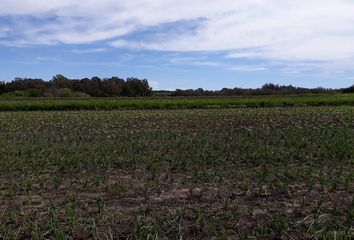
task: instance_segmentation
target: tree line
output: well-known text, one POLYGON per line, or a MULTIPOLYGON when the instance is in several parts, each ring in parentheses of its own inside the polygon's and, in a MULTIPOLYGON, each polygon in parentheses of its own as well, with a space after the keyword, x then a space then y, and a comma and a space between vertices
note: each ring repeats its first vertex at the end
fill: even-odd
POLYGON ((146 79, 131 78, 123 79, 118 77, 104 78, 95 77, 79 79, 70 79, 60 74, 55 76, 49 81, 44 81, 43 79, 23 78, 16 78, 10 82, 0 82, 0 95, 10 97, 143 97, 155 95, 160 96, 228 96, 253 95, 303 94, 330 93, 338 92, 349 93, 354 93, 354 85, 348 88, 342 89, 312 88, 307 88, 295 87, 291 85, 287 86, 269 83, 265 84, 260 88, 253 89, 249 88, 224 88, 220 90, 205 90, 201 88, 184 90, 180 89, 173 91, 153 91, 146 79))
POLYGON ((281 85, 269 83, 265 83, 261 88, 251 89, 253 88, 244 89, 246 88, 224 88, 220 90, 210 91, 212 90, 205 90, 201 88, 195 89, 189 89, 185 90, 177 89, 170 94, 173 96, 225 96, 260 95, 278 95, 285 94, 283 95, 290 94, 305 94, 328 93, 333 93, 337 92, 350 93, 354 93, 354 85, 351 87, 343 89, 329 89, 320 87, 316 88, 309 88, 295 87, 291 85, 281 85))
POLYGON ((49 81, 44 81, 43 79, 21 78, 17 78, 10 82, 0 82, 0 95, 3 94, 11 96, 36 97, 116 97, 143 97, 152 95, 152 89, 146 79, 130 78, 124 79, 117 77, 106 78, 102 79, 97 77, 78 79, 70 79, 62 75, 56 75, 49 81))

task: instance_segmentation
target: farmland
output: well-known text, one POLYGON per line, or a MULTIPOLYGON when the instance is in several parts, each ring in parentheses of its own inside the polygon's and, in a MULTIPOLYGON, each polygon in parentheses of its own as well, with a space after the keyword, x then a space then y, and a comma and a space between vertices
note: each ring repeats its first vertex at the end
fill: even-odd
POLYGON ((353 94, 340 97, 310 99, 283 97, 265 100, 261 98, 250 99, 148 100, 144 101, 128 100, 119 102, 112 100, 82 101, 0 101, 0 123, 0 239, 7 239, 85 239, 89 238, 104 239, 211 239, 280 238, 291 239, 318 238, 342 239, 354 237, 354 119, 353 94), (85 111, 88 109, 108 109, 105 111, 85 111), (229 108, 238 104, 244 108, 229 108), (260 106, 271 106, 271 108, 256 108, 260 106))
POLYGON ((59 110, 102 110, 125 109, 168 109, 191 108, 222 108, 245 107, 270 107, 293 106, 325 106, 354 105, 354 94, 346 94, 337 93, 333 94, 313 94, 266 96, 250 96, 228 97, 205 97, 169 98, 171 97, 153 98, 79 98, 75 99, 57 98, 42 98, 16 99, 0 99, 0 111, 33 111, 44 110, 48 111, 59 110))

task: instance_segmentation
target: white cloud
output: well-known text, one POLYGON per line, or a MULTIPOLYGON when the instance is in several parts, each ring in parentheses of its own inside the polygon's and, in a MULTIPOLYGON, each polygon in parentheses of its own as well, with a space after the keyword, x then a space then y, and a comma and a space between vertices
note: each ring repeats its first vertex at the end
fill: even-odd
POLYGON ((236 66, 228 67, 227 70, 235 71, 240 72, 250 72, 259 71, 263 71, 267 70, 267 67, 263 66, 243 65, 239 65, 241 66, 236 66))
POLYGON ((112 46, 167 51, 223 51, 230 52, 228 57, 235 58, 258 58, 285 61, 322 61, 353 66, 349 63, 354 57, 354 2, 350 0, 294 0, 290 1, 278 0, 192 0, 87 0, 83 2, 75 0, 24 0, 20 1, 8 0, 0 0, 0 16, 11 16, 10 25, 5 23, 0 29, 1 44, 15 45, 32 44, 54 44, 58 43, 79 44, 110 40, 112 46), (198 21, 194 28, 184 28, 184 25, 166 31, 161 25, 177 22, 198 21), (136 38, 130 39, 128 34, 146 31, 142 38, 136 38), (11 37, 11 41, 5 37, 11 37))
POLYGON ((210 60, 206 57, 173 57, 169 59, 169 63, 173 65, 189 65, 196 66, 215 67, 224 67, 225 64, 221 63, 222 62, 212 61, 210 60))
POLYGON ((0 26, 0 37, 3 37, 7 35, 10 31, 10 30, 8 27, 4 27, 0 26))
POLYGON ((106 48, 91 48, 89 49, 73 49, 72 52, 74 53, 83 54, 94 53, 105 52, 109 50, 106 48))
POLYGON ((241 51, 233 52, 227 54, 226 57, 229 58, 234 58, 238 59, 245 58, 258 58, 262 56, 262 54, 263 53, 252 50, 250 51, 245 50, 241 51))
POLYGON ((56 57, 45 57, 39 56, 34 59, 41 62, 55 62, 60 61, 60 59, 56 57))

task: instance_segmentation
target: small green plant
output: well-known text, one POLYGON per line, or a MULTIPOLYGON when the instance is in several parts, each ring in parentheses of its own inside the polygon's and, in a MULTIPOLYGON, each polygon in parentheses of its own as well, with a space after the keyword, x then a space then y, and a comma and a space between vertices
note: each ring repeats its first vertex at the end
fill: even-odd
MULTIPOLYGON (((354 206, 352 197, 354 177, 354 106, 312 106, 256 108, 239 107, 235 102, 252 100, 205 99, 147 100, 89 100, 83 101, 34 101, 23 108, 33 110, 39 106, 59 111, 0 111, 0 239, 140 239, 270 239, 274 238, 297 239, 348 239, 353 238, 354 206), (75 109, 79 103, 91 110, 116 108, 114 104, 127 107, 133 106, 134 110, 80 111, 65 111, 67 104, 75 109), (210 101, 223 107, 198 109, 210 101), (162 109, 147 110, 150 106, 158 106, 162 109), (176 109, 165 110, 177 105, 176 109)), ((14 106, 26 106, 24 101, 14 102, 14 106)), ((301 97, 292 101, 303 101, 301 97)))

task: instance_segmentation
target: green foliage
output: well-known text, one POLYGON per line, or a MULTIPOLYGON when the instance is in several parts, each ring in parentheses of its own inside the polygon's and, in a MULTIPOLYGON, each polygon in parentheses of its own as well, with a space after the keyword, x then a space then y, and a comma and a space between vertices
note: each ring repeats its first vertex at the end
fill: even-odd
POLYGON ((1 82, 0 80, 0 95, 4 93, 5 92, 5 88, 6 86, 5 82, 1 82))
POLYGON ((38 97, 40 91, 41 96, 52 96, 59 97, 64 94, 67 98, 71 95, 80 96, 78 92, 82 92, 81 96, 104 97, 130 96, 139 97, 152 96, 152 91, 146 79, 141 80, 136 78, 129 78, 126 80, 115 77, 101 79, 98 77, 79 79, 69 79, 60 74, 53 77, 51 81, 45 81, 41 79, 21 78, 16 78, 14 81, 5 83, 0 82, 0 95, 3 95, 16 97, 18 95, 15 91, 24 91, 25 93, 29 92, 28 96, 27 94, 19 97, 38 97), (71 93, 67 90, 61 90, 64 89, 70 89, 71 93))
POLYGON ((195 89, 189 89, 185 90, 177 89, 171 93, 171 96, 232 96, 267 95, 281 95, 302 94, 335 93, 339 93, 341 90, 333 89, 329 89, 318 87, 320 88, 309 88, 295 87, 289 84, 288 86, 269 83, 265 83, 261 88, 248 88, 250 89, 242 88, 224 88, 220 90, 214 90, 216 91, 209 90, 205 90, 201 88, 195 89))
POLYGON ((28 97, 42 97, 44 96, 43 92, 39 89, 28 89, 26 92, 28 97))
MULTIPOLYGON (((223 108, 246 107, 278 107, 301 106, 329 106, 354 105, 354 94, 334 94, 322 95, 317 95, 278 96, 258 97, 226 98, 147 98, 103 99, 81 99, 77 100, 73 99, 65 100, 46 100, 42 99, 39 101, 20 101, 0 101, 0 111, 18 111, 47 110, 101 110, 124 109, 165 109, 188 108, 223 108)), ((67 89, 61 89, 58 91, 64 93, 60 96, 71 97, 83 97, 84 95, 72 92, 67 89)))
POLYGON ((84 98, 91 97, 87 94, 82 92, 76 92, 68 88, 61 88, 59 89, 58 89, 56 94, 58 97, 71 98, 75 98, 77 97, 84 98))
POLYGON ((43 92, 39 89, 31 88, 32 89, 24 90, 17 90, 13 92, 11 92, 5 93, 0 96, 0 98, 34 98, 43 97, 45 96, 43 92))
POLYGON ((343 93, 354 93, 354 85, 350 87, 343 90, 343 93))

